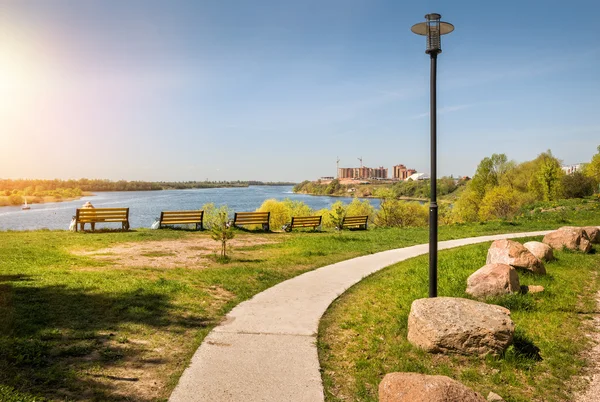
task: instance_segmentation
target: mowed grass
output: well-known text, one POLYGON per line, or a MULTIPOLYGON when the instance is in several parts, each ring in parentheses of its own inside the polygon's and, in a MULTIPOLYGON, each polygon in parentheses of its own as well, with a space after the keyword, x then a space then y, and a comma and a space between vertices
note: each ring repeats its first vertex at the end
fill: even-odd
MULTIPOLYGON (((191 232, 179 230, 136 230, 129 232, 74 233, 61 231, 0 232, 0 401, 44 400, 83 400, 114 401, 121 400, 154 401, 166 400, 194 352, 211 329, 237 304, 278 283, 312 269, 365 254, 427 242, 428 228, 409 228, 319 233, 307 231, 268 234, 237 232, 236 239, 247 245, 234 248, 230 263, 220 265, 211 254, 207 255, 207 240, 217 251, 219 244, 210 240, 209 232, 191 232), (161 266, 162 259, 170 259, 176 253, 152 246, 166 241, 190 242, 188 249, 203 254, 202 264, 182 263, 174 267, 161 266), (110 261, 115 254, 109 249, 133 244, 143 243, 150 250, 142 253, 152 264, 135 266, 110 261), (98 258, 76 254, 80 250, 100 250, 98 258), (252 244, 256 238, 266 240, 268 244, 252 244)), ((598 221, 600 211, 596 208, 543 216, 514 223, 501 222, 440 227, 440 240, 497 233, 555 228, 565 224, 591 224, 598 221)))
MULTIPOLYGON (((378 385, 387 372, 414 372, 435 375, 445 375, 462 382, 485 396, 492 390, 508 401, 572 401, 572 393, 577 384, 571 377, 581 373, 585 363, 583 352, 591 346, 585 334, 590 331, 588 323, 597 312, 595 295, 599 288, 600 253, 587 254, 563 251, 556 252, 557 260, 546 264, 548 275, 543 276, 519 271, 521 285, 543 285, 546 291, 536 294, 518 294, 490 299, 486 302, 502 305, 510 309, 516 328, 514 343, 502 356, 482 358, 453 355, 429 354, 414 347, 407 341, 407 321, 412 301, 428 295, 428 257, 424 256, 405 261, 383 270, 357 284, 332 304, 320 322, 318 345, 327 401, 377 401, 378 385)), ((489 243, 439 252, 439 296, 465 297, 466 278, 485 264, 489 243)))

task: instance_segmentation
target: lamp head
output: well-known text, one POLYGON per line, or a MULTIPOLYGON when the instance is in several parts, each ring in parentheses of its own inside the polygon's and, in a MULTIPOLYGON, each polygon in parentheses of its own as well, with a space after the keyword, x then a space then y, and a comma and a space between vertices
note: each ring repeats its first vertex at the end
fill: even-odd
POLYGON ((441 47, 441 36, 449 33, 454 30, 454 26, 449 23, 440 21, 442 15, 435 13, 426 14, 425 16, 426 21, 413 25, 411 29, 413 33, 427 37, 427 46, 426 53, 431 54, 433 53, 438 54, 442 52, 441 47))

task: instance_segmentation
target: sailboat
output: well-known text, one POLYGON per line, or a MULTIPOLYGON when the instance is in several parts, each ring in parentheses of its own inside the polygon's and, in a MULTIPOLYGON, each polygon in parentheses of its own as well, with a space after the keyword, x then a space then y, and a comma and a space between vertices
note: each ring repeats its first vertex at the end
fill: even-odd
POLYGON ((24 201, 25 201, 22 207, 22 210, 27 210, 31 209, 27 202, 27 198, 25 197, 24 196, 24 201))

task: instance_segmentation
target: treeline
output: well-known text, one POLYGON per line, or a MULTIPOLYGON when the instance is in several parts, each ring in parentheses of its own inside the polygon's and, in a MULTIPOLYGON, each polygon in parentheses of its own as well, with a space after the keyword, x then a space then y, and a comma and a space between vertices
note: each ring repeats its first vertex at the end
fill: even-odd
MULTIPOLYGON (((387 189, 392 192, 386 195, 387 197, 406 198, 428 198, 430 195, 430 184, 429 180, 409 181, 402 181, 392 184, 341 184, 338 179, 335 179, 326 184, 320 182, 304 181, 293 188, 293 192, 317 195, 355 195, 361 197, 375 196, 381 198, 381 196, 376 194, 383 189, 387 189)), ((444 196, 453 193, 462 186, 466 184, 466 180, 458 180, 451 177, 443 177, 437 180, 437 195, 444 196)))
POLYGON ((23 195, 44 195, 48 192, 60 189, 76 189, 89 192, 94 191, 147 191, 175 189, 210 188, 233 187, 247 187, 250 185, 291 185, 295 183, 277 182, 245 181, 195 181, 173 182, 161 181, 157 182, 135 181, 113 181, 101 179, 91 179, 83 178, 78 180, 34 180, 26 179, 14 180, 8 179, 0 180, 0 192, 19 193, 23 195))
POLYGON ((522 211, 524 207, 539 202, 555 201, 560 199, 579 198, 590 196, 597 192, 600 184, 600 145, 597 153, 592 159, 590 163, 584 165, 583 171, 568 175, 562 170, 560 161, 554 156, 550 150, 541 154, 533 160, 521 163, 509 161, 505 154, 494 154, 490 157, 485 158, 481 161, 473 178, 457 200, 452 210, 452 220, 456 222, 470 222, 512 218, 522 211))

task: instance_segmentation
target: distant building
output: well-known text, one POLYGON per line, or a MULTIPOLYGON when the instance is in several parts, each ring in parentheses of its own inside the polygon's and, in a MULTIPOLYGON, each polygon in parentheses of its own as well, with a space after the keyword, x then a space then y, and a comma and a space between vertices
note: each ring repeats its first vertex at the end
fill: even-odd
POLYGON ((324 176, 319 178, 321 179, 319 180, 325 181, 329 181, 334 180, 334 177, 330 176, 324 176))
POLYGON ((338 179, 368 179, 372 178, 383 179, 387 179, 388 175, 388 169, 383 167, 375 168, 371 168, 362 166, 364 167, 344 168, 338 168, 338 179))
POLYGON ((393 166, 393 178, 396 179, 401 180, 405 180, 410 176, 417 172, 413 169, 407 169, 405 165, 401 164, 399 165, 393 166))
POLYGON ((431 177, 427 174, 425 173, 414 173, 406 179, 406 181, 410 180, 414 181, 423 180, 429 180, 430 178, 431 177))
POLYGON ((570 175, 577 171, 581 172, 583 165, 582 163, 577 163, 579 164, 565 165, 564 165, 561 167, 564 172, 568 175, 570 175))

